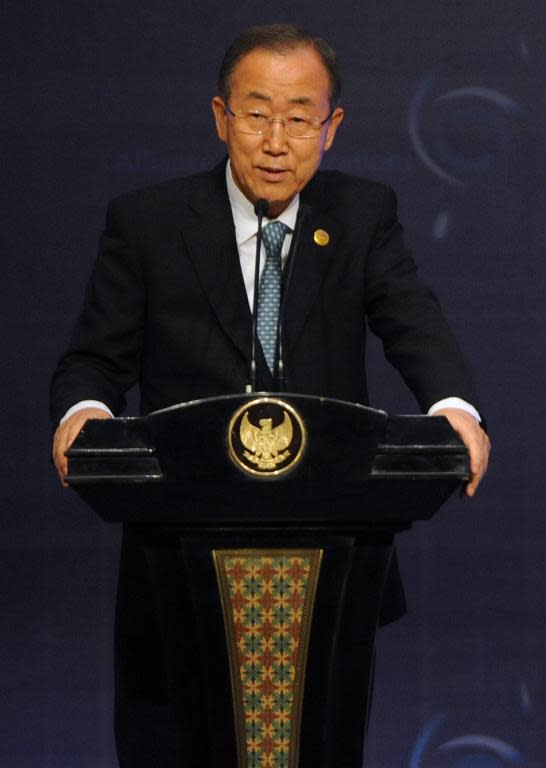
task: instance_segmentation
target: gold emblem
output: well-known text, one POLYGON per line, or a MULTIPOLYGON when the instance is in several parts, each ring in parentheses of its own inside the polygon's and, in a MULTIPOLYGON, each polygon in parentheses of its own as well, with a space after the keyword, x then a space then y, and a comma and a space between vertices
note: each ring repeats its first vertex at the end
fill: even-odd
POLYGON ((302 419, 294 408, 286 402, 274 398, 264 397, 246 403, 236 411, 231 420, 228 431, 228 444, 229 454, 237 467, 250 474, 262 477, 278 476, 292 469, 300 460, 305 446, 306 438, 305 428, 302 419))
POLYGON ((316 244, 320 246, 325 246, 329 244, 330 238, 329 233, 322 229, 317 229, 314 233, 313 239, 316 244))
POLYGON ((251 462, 257 465, 260 470, 266 470, 275 469, 277 465, 286 459, 290 454, 289 450, 282 451, 289 446, 292 440, 293 432, 292 424, 288 414, 284 410, 284 420, 279 426, 272 428, 272 418, 260 419, 260 429, 249 422, 248 411, 244 414, 239 431, 241 442, 248 450, 244 452, 244 456, 251 462))

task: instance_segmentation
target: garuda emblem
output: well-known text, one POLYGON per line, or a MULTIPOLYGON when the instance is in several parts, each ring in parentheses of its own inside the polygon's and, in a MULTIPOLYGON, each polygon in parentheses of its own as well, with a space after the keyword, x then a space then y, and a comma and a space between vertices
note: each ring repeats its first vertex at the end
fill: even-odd
POLYGON ((228 433, 228 445, 230 457, 239 468, 252 475, 263 477, 280 475, 292 468, 299 462, 304 450, 306 439, 305 427, 299 414, 288 402, 269 397, 262 397, 245 403, 234 414, 230 422, 228 433))
POLYGON ((272 427, 272 418, 263 418, 259 420, 259 428, 251 423, 248 417, 248 411, 244 414, 239 431, 241 442, 248 450, 244 451, 244 456, 251 462, 263 470, 273 469, 280 463, 290 456, 290 451, 286 450, 292 441, 293 435, 292 421, 285 410, 284 419, 280 425, 272 427))

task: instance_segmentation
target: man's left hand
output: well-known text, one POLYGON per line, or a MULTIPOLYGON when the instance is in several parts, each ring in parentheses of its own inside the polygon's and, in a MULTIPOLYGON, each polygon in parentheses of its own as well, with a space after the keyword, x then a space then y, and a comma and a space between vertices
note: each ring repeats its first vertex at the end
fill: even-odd
POLYGON ((435 412, 433 416, 445 416, 452 427, 458 434, 468 450, 470 461, 470 479, 465 488, 465 496, 470 497, 474 496, 478 486, 487 469, 491 444, 489 438, 478 422, 470 413, 458 408, 444 408, 435 412))

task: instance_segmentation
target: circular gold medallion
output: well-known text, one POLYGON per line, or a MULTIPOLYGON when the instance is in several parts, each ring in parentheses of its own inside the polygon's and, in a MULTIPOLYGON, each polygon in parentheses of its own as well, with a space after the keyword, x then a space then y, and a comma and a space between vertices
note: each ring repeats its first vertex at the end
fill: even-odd
POLYGON ((314 241, 317 245, 321 246, 325 246, 329 243, 330 239, 329 233, 322 229, 317 229, 314 233, 314 241))
POLYGON ((263 397, 245 403, 233 415, 229 423, 227 439, 230 458, 239 469, 255 477, 277 477, 293 469, 300 461, 306 445, 306 432, 304 422, 293 406, 277 398, 263 397))

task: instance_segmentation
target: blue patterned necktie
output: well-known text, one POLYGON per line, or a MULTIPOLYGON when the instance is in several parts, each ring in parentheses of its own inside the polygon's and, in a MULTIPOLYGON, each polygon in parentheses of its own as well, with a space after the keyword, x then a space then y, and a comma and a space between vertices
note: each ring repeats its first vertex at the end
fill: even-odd
POLYGON ((257 320, 257 332, 269 369, 273 372, 275 360, 282 274, 282 247, 285 236, 289 229, 286 225, 279 221, 274 221, 265 226, 262 233, 266 256, 265 262, 259 286, 257 320))

